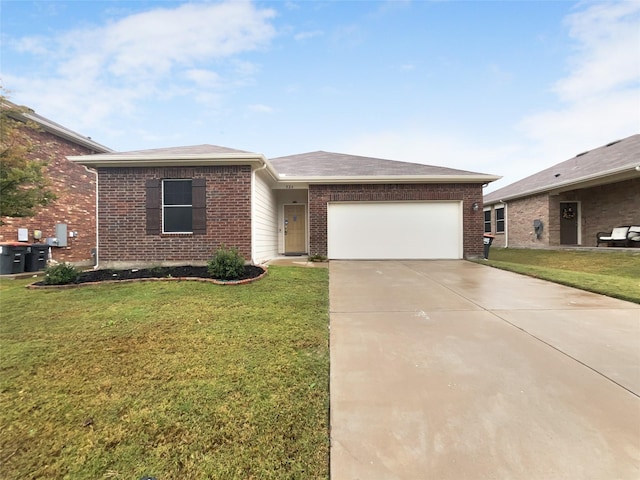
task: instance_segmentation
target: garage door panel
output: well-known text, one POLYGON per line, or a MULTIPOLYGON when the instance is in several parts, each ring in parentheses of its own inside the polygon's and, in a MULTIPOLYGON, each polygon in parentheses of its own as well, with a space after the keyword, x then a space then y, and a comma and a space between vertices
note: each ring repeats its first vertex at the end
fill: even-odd
POLYGON ((461 258, 462 248, 461 219, 460 202, 351 202, 349 203, 329 203, 328 208, 328 250, 329 258, 336 259, 438 259, 461 258))

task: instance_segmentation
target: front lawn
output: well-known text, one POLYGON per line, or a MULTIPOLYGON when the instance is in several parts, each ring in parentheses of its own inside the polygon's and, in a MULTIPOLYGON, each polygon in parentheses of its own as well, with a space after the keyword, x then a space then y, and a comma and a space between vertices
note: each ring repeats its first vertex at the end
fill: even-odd
POLYGON ((329 364, 328 337, 328 270, 272 266, 265 278, 247 286, 221 286, 196 282, 153 282, 103 285, 63 290, 29 290, 23 287, 32 280, 4 280, 0 282, 0 350, 2 374, 0 380, 0 478, 137 479, 147 475, 162 479, 328 479, 328 386, 329 364))
POLYGON ((640 252, 583 251, 527 249, 512 248, 508 249, 500 248, 491 248, 488 260, 478 261, 492 266, 536 277, 625 300, 640 303, 640 252))

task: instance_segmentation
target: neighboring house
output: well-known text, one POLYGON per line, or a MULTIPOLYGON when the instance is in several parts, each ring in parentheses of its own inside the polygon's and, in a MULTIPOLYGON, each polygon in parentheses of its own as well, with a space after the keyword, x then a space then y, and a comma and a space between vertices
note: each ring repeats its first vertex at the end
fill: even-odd
MULTIPOLYGON (((26 229, 27 241, 31 243, 44 243, 48 238, 52 245, 51 252, 52 258, 57 261, 66 261, 81 264, 89 264, 93 262, 92 254, 96 245, 96 201, 95 186, 96 174, 81 165, 68 161, 67 156, 110 152, 110 149, 92 140, 35 113, 31 110, 11 116, 15 119, 25 123, 22 127, 23 132, 31 141, 33 148, 29 155, 30 159, 46 162, 46 176, 51 183, 50 189, 56 194, 57 199, 48 205, 37 210, 37 214, 32 217, 1 217, 5 225, 0 226, 0 242, 18 241, 18 229, 26 229), (41 232, 41 239, 34 238, 37 232, 41 232), (36 128, 27 125, 28 121, 34 123, 36 128)), ((4 105, 11 107, 16 106, 5 100, 4 105)))
POLYGON ((100 265, 117 267, 133 264, 206 263, 220 244, 237 247, 243 256, 254 263, 261 263, 280 255, 307 254, 327 256, 332 259, 378 259, 423 258, 454 259, 482 256, 483 219, 481 206, 483 185, 500 177, 434 166, 323 152, 316 152, 267 160, 264 155, 209 145, 68 157, 72 161, 98 170, 98 254, 100 265))
POLYGON ((486 195, 484 199, 485 232, 497 235, 492 245, 514 247, 543 247, 568 245, 596 246, 596 236, 598 232, 609 232, 618 225, 640 225, 640 134, 629 137, 580 154, 575 157, 486 195))

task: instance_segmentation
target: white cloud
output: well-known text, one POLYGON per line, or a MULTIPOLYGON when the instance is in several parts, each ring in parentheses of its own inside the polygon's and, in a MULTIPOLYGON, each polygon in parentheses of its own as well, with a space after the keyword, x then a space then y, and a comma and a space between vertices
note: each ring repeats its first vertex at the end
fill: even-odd
POLYGON ((576 53, 570 60, 571 73, 565 78, 558 81, 553 90, 565 101, 579 101, 588 96, 605 93, 613 89, 632 87, 638 89, 640 80, 640 3, 630 1, 594 5, 587 9, 569 16, 566 21, 570 29, 570 35, 576 42, 576 53))
POLYGON ((233 1, 219 4, 186 4, 174 9, 159 9, 130 16, 106 28, 104 42, 105 51, 110 54, 109 68, 116 75, 130 75, 134 72, 145 71, 154 74, 163 74, 175 65, 188 65, 203 59, 228 57, 243 51, 259 48, 275 34, 273 27, 265 21, 275 16, 272 10, 256 10, 251 3, 233 1))
POLYGON ((640 2, 619 2, 602 4, 587 4, 588 8, 570 15, 565 21, 575 42, 575 54, 569 59, 570 73, 552 86, 561 103, 558 108, 531 114, 522 119, 519 128, 526 136, 555 151, 565 151, 568 145, 572 145, 574 151, 578 143, 583 143, 579 149, 584 150, 640 131, 640 27, 640 2))
POLYGON ((442 166, 483 173, 501 174, 497 171, 499 163, 505 162, 518 152, 520 146, 512 144, 501 144, 496 146, 484 145, 474 145, 472 141, 460 135, 447 132, 438 132, 417 127, 366 133, 349 140, 339 147, 348 153, 424 164, 442 166))
MULTIPOLYGON (((611 4, 586 4, 585 8, 567 17, 566 22, 571 37, 575 43, 575 52, 568 61, 571 67, 570 73, 556 81, 552 88, 559 100, 556 107, 522 116, 514 131, 494 138, 479 140, 472 134, 440 132, 414 126, 368 133, 349 140, 341 147, 351 153, 444 166, 501 175, 505 178, 489 186, 487 192, 501 187, 574 156, 579 153, 640 132, 640 2, 620 2, 611 4)), ((489 71, 501 82, 510 82, 512 75, 496 65, 489 65, 489 71)))
POLYGON ((294 39, 299 41, 302 40, 307 40, 316 37, 321 36, 325 33, 321 30, 316 30, 312 31, 306 31, 300 32, 294 35, 294 39))
POLYGON ((491 79, 493 80, 494 84, 502 86, 510 84, 513 82, 514 77, 513 73, 510 72, 500 66, 496 64, 490 64, 488 67, 488 71, 491 79))
POLYGON ((271 113, 275 110, 273 108, 263 104, 253 104, 248 106, 248 109, 253 112, 258 113, 271 113))
POLYGON ((29 53, 39 55, 44 55, 49 53, 47 42, 47 38, 40 36, 32 36, 30 37, 24 37, 13 41, 12 46, 16 51, 25 53, 29 53))
POLYGON ((568 155, 580 153, 574 150, 587 150, 608 142, 638 133, 640 129, 640 95, 639 91, 623 90, 615 92, 611 92, 606 95, 586 98, 568 108, 547 111, 526 117, 520 123, 519 128, 543 147, 550 150, 564 152, 568 155))
POLYGON ((221 83, 221 79, 219 74, 213 71, 205 69, 190 69, 185 71, 185 77, 195 83, 198 87, 214 88, 219 87, 221 83))
POLYGON ((481 142, 466 135, 462 132, 456 133, 423 128, 412 127, 395 130, 373 132, 352 138, 331 148, 352 154, 440 166, 474 172, 497 175, 504 178, 490 184, 484 191, 488 193, 579 153, 576 151, 563 157, 550 155, 549 145, 539 146, 522 138, 512 137, 500 142, 491 139, 481 142))
POLYGON ((276 13, 270 9, 259 9, 250 2, 232 0, 221 3, 187 3, 174 8, 159 8, 136 14, 90 29, 78 29, 54 36, 15 39, 10 43, 20 51, 42 57, 42 69, 39 75, 20 77, 4 75, 7 84, 19 85, 21 99, 44 112, 56 112, 57 121, 82 129, 101 124, 112 114, 133 111, 138 103, 148 98, 164 98, 192 93, 194 99, 216 98, 215 91, 227 85, 234 87, 248 83, 248 78, 257 71, 256 66, 247 61, 235 61, 238 54, 265 48, 275 35, 275 30, 271 22, 276 13), (228 78, 207 68, 212 62, 226 67, 228 78), (184 77, 191 81, 191 87, 178 84, 184 77), (48 70, 47 65, 55 65, 55 70, 48 70))

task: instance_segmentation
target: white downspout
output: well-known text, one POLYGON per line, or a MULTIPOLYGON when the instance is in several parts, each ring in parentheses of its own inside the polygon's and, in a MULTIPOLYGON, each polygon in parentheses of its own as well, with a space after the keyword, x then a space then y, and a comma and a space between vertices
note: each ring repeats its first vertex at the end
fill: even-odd
POLYGON ((255 226, 256 216, 255 207, 256 185, 256 176, 257 172, 261 171, 267 168, 267 163, 263 162, 261 166, 257 168, 252 171, 251 199, 251 211, 252 215, 251 228, 251 262, 254 266, 256 263, 255 238, 255 233, 256 229, 255 226))
POLYGON ((504 248, 508 248, 509 242, 508 243, 509 238, 508 231, 508 207, 507 203, 502 200, 498 201, 504 205, 504 233, 505 237, 504 248))
POLYGON ((96 230, 95 235, 95 264, 92 270, 97 270, 99 267, 99 229, 99 206, 98 183, 98 174, 97 170, 92 169, 84 165, 85 170, 95 175, 95 226, 96 230))

